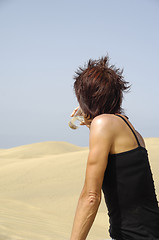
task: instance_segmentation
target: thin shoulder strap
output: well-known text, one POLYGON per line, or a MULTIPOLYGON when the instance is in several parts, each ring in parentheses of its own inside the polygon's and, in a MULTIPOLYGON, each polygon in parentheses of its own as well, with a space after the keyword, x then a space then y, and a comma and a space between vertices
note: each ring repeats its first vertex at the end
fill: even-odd
POLYGON ((116 114, 115 115, 123 119, 128 126, 130 128, 134 135, 136 139, 139 146, 141 146, 139 141, 133 129, 130 125, 126 120, 125 118, 120 115, 116 114))

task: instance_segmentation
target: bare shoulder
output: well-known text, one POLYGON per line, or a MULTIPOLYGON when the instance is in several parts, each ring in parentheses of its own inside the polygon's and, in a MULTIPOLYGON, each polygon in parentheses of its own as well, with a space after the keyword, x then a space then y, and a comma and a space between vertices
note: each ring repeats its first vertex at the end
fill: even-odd
POLYGON ((114 121, 114 116, 111 114, 103 114, 94 118, 92 121, 90 129, 89 142, 89 148, 91 152, 98 152, 99 156, 101 154, 103 154, 105 158, 107 157, 109 153, 115 137, 115 133, 113 125, 115 124, 114 121))
POLYGON ((112 114, 102 114, 100 115, 99 115, 93 119, 91 124, 91 128, 100 128, 102 129, 106 127, 106 128, 109 127, 113 128, 117 123, 118 122, 116 117, 112 114))
POLYGON ((99 133, 103 135, 109 135, 115 133, 117 124, 118 124, 117 118, 112 114, 101 114, 94 118, 91 124, 90 130, 90 134, 91 132, 94 133, 99 133))

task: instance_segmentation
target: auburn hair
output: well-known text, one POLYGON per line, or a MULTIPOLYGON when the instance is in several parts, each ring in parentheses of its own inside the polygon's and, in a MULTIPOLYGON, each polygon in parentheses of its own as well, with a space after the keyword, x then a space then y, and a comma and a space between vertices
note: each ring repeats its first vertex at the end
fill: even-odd
POLYGON ((122 75, 123 71, 117 68, 113 65, 109 65, 109 57, 105 56, 97 60, 90 59, 87 64, 83 68, 79 67, 75 73, 74 80, 75 80, 74 84, 74 88, 77 99, 82 110, 87 117, 93 118, 98 115, 106 113, 108 114, 123 113, 123 110, 121 106, 123 97, 123 92, 130 88, 129 82, 125 81, 122 75))

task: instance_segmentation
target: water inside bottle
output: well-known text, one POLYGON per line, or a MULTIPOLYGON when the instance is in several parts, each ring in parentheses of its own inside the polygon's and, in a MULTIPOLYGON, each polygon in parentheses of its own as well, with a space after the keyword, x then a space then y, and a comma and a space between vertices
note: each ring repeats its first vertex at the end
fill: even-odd
POLYGON ((78 110, 69 122, 70 123, 68 123, 70 128, 72 129, 76 129, 80 126, 80 122, 84 121, 84 119, 81 109, 79 108, 78 110))

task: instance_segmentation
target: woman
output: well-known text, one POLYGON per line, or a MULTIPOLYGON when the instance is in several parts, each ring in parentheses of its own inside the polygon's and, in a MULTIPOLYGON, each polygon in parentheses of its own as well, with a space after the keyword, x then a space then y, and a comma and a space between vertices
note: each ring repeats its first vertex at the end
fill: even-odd
MULTIPOLYGON (((84 124, 90 127, 90 133, 89 152, 84 185, 79 199, 76 212, 71 236, 70 240, 85 240, 95 218, 101 199, 101 190, 103 190, 108 211, 110 226, 109 230, 111 238, 117 240, 159 240, 159 209, 148 159, 148 157, 143 138, 134 128, 126 116, 122 115, 123 111, 121 107, 122 102, 123 92, 129 89, 128 82, 124 81, 121 71, 113 66, 109 66, 108 56, 95 61, 89 60, 88 65, 78 70, 75 77, 74 87, 76 96, 84 116, 84 124)), ((72 115, 73 116, 77 110, 76 108, 72 115)))

